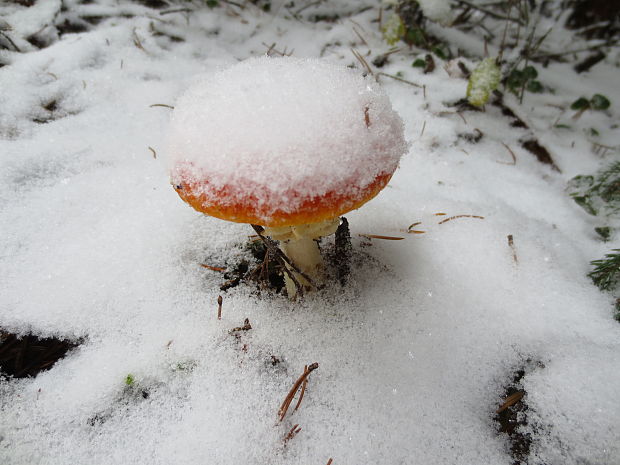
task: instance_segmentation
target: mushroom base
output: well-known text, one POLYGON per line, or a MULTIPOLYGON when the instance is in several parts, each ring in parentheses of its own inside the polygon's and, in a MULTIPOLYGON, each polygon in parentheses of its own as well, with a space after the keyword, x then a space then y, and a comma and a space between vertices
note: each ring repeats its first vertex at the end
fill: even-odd
MULTIPOLYGON (((324 264, 316 238, 333 234, 338 227, 340 222, 339 218, 333 218, 324 222, 282 227, 270 228, 265 229, 265 234, 280 242, 280 247, 282 251, 293 264, 316 284, 321 284, 324 280, 324 264)), ((297 286, 286 272, 284 278, 288 296, 293 300, 297 295, 297 286)), ((288 269, 298 282, 307 290, 312 288, 312 284, 303 276, 292 269, 287 265, 288 269)))

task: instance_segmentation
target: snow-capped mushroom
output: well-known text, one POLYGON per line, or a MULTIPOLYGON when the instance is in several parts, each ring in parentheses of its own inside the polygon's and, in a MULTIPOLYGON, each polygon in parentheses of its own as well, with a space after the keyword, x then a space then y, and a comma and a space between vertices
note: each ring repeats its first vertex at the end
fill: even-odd
MULTIPOLYGON (((315 239, 334 233, 338 226, 340 215, 359 207, 378 194, 389 181, 407 147, 401 119, 392 108, 388 98, 377 84, 352 70, 316 59, 276 58, 253 58, 203 78, 192 86, 180 99, 174 110, 169 141, 171 182, 182 199, 200 212, 225 220, 264 226, 264 233, 279 241, 283 252, 300 270, 314 281, 321 282, 323 275, 323 261, 315 239)), ((298 292, 292 280, 285 275, 288 294, 293 298, 298 292)), ((310 282, 295 272, 298 281, 305 287, 310 282)))

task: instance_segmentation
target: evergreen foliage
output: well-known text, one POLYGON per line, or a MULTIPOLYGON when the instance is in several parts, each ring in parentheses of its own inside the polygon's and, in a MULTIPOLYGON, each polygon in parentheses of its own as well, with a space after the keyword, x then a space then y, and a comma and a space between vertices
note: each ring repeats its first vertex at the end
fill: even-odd
POLYGON ((593 215, 603 214, 608 215, 620 212, 620 160, 613 163, 595 175, 580 175, 572 179, 569 183, 570 194, 576 202, 589 213, 593 215))

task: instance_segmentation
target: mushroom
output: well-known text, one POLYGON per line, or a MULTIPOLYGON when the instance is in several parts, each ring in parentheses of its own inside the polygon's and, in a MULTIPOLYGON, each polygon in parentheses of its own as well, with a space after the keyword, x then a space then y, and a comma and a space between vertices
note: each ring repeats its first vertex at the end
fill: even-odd
MULTIPOLYGON (((198 79, 178 101, 172 116, 169 145, 171 183, 181 198, 198 211, 220 219, 263 226, 265 234, 280 242, 281 250, 292 264, 290 273, 304 288, 323 281, 324 266, 316 240, 335 232, 339 224, 339 216, 362 205, 377 195, 389 181, 407 149, 402 121, 377 83, 350 69, 316 59, 276 58, 265 57, 250 59, 198 79)), ((285 276, 288 295, 293 299, 299 291, 288 272, 285 276)))

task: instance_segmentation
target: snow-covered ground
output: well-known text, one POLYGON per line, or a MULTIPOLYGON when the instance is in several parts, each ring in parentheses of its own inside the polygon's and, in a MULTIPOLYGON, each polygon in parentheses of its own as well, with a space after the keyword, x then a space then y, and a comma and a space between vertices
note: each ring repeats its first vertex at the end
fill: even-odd
MULTIPOLYGON (((12 4, 0 6, 14 44, 25 53, 0 50, 0 182, 0 327, 8 331, 83 340, 76 350, 34 379, 0 379, 0 461, 3 465, 66 464, 324 464, 333 457, 333 464, 511 464, 510 440, 498 431, 495 413, 517 371, 525 370, 519 386, 526 392, 527 424, 520 429, 531 436, 529 464, 620 464, 620 324, 613 319, 612 300, 588 280, 589 263, 620 243, 618 238, 603 244, 592 230, 600 221, 584 212, 566 193, 566 182, 576 174, 589 174, 618 154, 612 150, 603 158, 594 152, 587 130, 595 126, 602 144, 618 147, 619 70, 608 61, 579 76, 565 63, 538 69, 546 93, 526 93, 522 104, 508 92, 503 100, 530 128, 515 128, 497 105, 458 114, 452 104, 465 96, 467 80, 447 73, 440 58, 432 74, 410 66, 420 52, 403 47, 380 71, 411 81, 424 88, 383 76, 379 79, 404 122, 411 147, 389 185, 372 201, 348 215, 356 257, 348 285, 332 284, 296 303, 243 284, 222 293, 223 274, 200 266, 232 267, 246 256, 251 227, 202 216, 183 203, 170 185, 165 160, 171 109, 179 95, 202 75, 270 50, 360 67, 350 48, 371 59, 389 50, 378 28, 378 3, 369 0, 330 2, 304 10, 303 14, 338 11, 342 19, 333 22, 293 19, 283 2, 273 2, 270 13, 248 4, 244 10, 225 2, 212 9, 190 2, 181 4, 191 10, 168 13, 121 1, 63 2, 69 11, 60 12, 60 0, 41 0, 30 9, 12 4), (88 31, 47 36, 53 44, 38 51, 23 38, 46 29, 58 15, 100 18, 88 31), (317 361, 320 367, 311 373, 301 408, 278 421, 278 408, 305 366, 317 361), (609 112, 586 112, 576 121, 568 107, 576 98, 599 92, 613 101, 609 112), (534 137, 549 150, 560 172, 540 162, 519 143, 534 137), (236 336, 228 333, 247 318, 253 328, 236 336), (368 239, 361 234, 403 237, 397 241, 368 239), (283 440, 296 423, 302 430, 288 442, 283 440), (223 295, 223 317, 217 320, 217 296, 223 295)), ((459 33, 435 24, 436 31, 459 41, 459 33)), ((470 51, 480 45, 471 37, 458 44, 470 51)), ((221 109, 205 108, 215 119, 221 109)), ((463 59, 471 69, 477 58, 463 59)))

